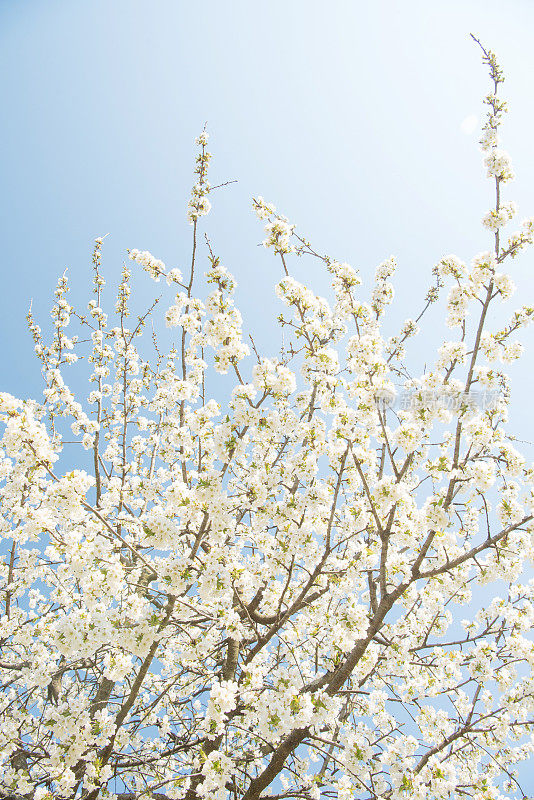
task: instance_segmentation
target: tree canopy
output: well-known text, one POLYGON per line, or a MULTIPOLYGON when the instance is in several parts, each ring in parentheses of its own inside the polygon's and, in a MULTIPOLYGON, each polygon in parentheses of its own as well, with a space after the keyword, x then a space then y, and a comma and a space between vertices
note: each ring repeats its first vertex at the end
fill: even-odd
POLYGON ((94 242, 92 298, 84 311, 70 305, 66 274, 57 283, 50 340, 29 312, 28 319, 45 382, 43 403, 0 394, 2 543, 0 640, 1 796, 8 798, 159 798, 227 800, 461 798, 496 800, 520 789, 513 766, 531 754, 534 728, 534 644, 529 634, 534 618, 534 582, 522 574, 534 544, 534 470, 517 449, 506 427, 510 392, 504 366, 522 355, 515 333, 532 320, 534 308, 522 305, 499 331, 489 329, 488 309, 513 295, 514 283, 501 267, 534 241, 534 217, 506 237, 502 229, 516 216, 515 204, 500 196, 513 175, 509 155, 500 147, 499 130, 506 105, 497 92, 504 78, 492 52, 481 48, 491 81, 481 148, 496 200, 484 218, 489 248, 466 261, 448 254, 432 269, 427 296, 395 336, 385 337, 382 324, 393 297, 394 257, 380 263, 369 295, 356 268, 324 254, 271 204, 258 197, 252 203, 283 274, 275 289, 283 307, 284 348, 275 355, 261 355, 234 302, 235 281, 202 228, 210 207, 208 133, 198 136, 194 185, 188 207, 193 247, 188 272, 168 268, 148 251, 128 250, 114 307, 107 310, 102 264, 103 238, 94 242), (164 318, 175 339, 163 348, 157 300, 138 318, 129 311, 134 265, 167 283, 170 298, 164 318), (443 308, 452 339, 428 354, 425 373, 411 375, 409 349, 436 303, 443 308), (292 263, 298 258, 320 260, 331 282, 327 299, 292 277, 292 263), (68 366, 83 358, 91 385, 88 397, 76 397, 67 382, 68 366), (63 469, 65 451, 73 435, 79 446, 75 469, 63 469), (218 394, 218 373, 234 377, 228 403, 218 394), (494 597, 477 605, 481 587, 494 583, 494 597))

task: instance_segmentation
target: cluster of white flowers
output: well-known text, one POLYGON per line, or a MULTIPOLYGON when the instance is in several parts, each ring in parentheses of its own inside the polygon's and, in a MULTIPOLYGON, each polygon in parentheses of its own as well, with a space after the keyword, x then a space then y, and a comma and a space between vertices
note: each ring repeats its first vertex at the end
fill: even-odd
POLYGON ((509 274, 495 273, 494 278, 494 284, 496 288, 501 295, 503 299, 507 299, 513 296, 515 292, 515 284, 509 274))
POLYGON ((484 164, 487 169, 487 176, 496 178, 503 182, 511 180, 515 177, 512 167, 511 160, 509 154, 504 151, 494 147, 489 153, 484 160, 484 164))
POLYGON ((510 363, 520 358, 523 352, 523 346, 519 341, 507 342, 505 338, 501 335, 495 335, 486 331, 481 335, 480 348, 490 362, 499 359, 504 363, 510 363))
POLYGON ((256 215, 261 220, 267 219, 272 216, 275 216, 277 212, 275 206, 271 203, 267 203, 262 196, 257 196, 259 197, 253 199, 253 204, 256 215))
POLYGON ((131 656, 125 653, 106 653, 103 664, 104 666, 104 673, 108 680, 115 682, 118 681, 122 681, 131 670, 132 666, 132 660, 131 656))
POLYGON ((272 247, 277 252, 284 254, 292 252, 291 237, 294 228, 287 221, 280 219, 276 219, 266 224, 264 229, 266 237, 262 244, 267 248, 272 247))
POLYGON ((203 330, 202 341, 203 345, 212 348, 215 352, 214 361, 215 369, 222 374, 226 373, 232 365, 236 366, 241 361, 250 354, 250 349, 242 340, 242 318, 240 312, 234 307, 233 296, 236 284, 233 276, 214 258, 211 269, 205 274, 209 283, 214 283, 217 287, 206 299, 206 309, 208 316, 203 330))
POLYGON ((509 237, 506 246, 506 253, 510 254, 512 258, 516 257, 524 248, 530 245, 534 242, 534 218, 528 218, 530 219, 523 220, 521 224, 522 229, 509 237))
POLYGON ((329 261, 327 265, 328 269, 332 276, 332 287, 336 294, 339 295, 355 286, 359 286, 362 281, 354 268, 349 264, 345 262, 340 263, 335 261, 329 261))
POLYGON ((202 767, 203 782, 197 789, 197 793, 198 797, 211 798, 214 800, 226 800, 228 793, 226 788, 226 784, 231 777, 234 767, 233 762, 227 755, 220 751, 216 751, 208 755, 202 767))
POLYGON ((460 281, 464 277, 466 268, 464 263, 455 255, 449 255, 442 258, 434 268, 434 273, 440 276, 450 276, 460 281))
POLYGON ((145 270, 155 281, 159 281, 161 276, 166 274, 166 267, 163 261, 157 259, 148 251, 140 251, 136 249, 129 250, 129 258, 142 266, 145 270))
POLYGON ((276 359, 263 359, 260 364, 254 365, 252 382, 254 387, 262 391, 271 393, 275 398, 282 398, 294 392, 296 388, 296 381, 294 373, 276 359))
POLYGON ((499 208, 490 210, 484 217, 482 221, 485 227, 492 231, 496 231, 507 224, 515 215, 517 212, 517 207, 514 201, 510 201, 501 204, 499 208))
POLYGON ((174 304, 167 309, 166 316, 166 323, 168 327, 175 327, 180 326, 185 331, 192 334, 200 329, 205 310, 205 305, 199 298, 189 297, 182 291, 176 295, 174 304))
POLYGON ((490 462, 479 460, 480 461, 475 461, 470 465, 469 476, 478 490, 482 492, 487 492, 495 482, 495 470, 494 465, 490 462))
POLYGON ((207 171, 211 158, 211 154, 206 150, 209 136, 205 129, 199 136, 195 138, 195 143, 200 149, 196 159, 196 164, 195 173, 199 178, 192 188, 191 195, 188 205, 187 214, 187 218, 190 224, 195 224, 199 218, 208 214, 211 209, 211 204, 208 197, 211 188, 207 178, 207 171))
POLYGON ((351 337, 347 343, 347 368, 357 374, 367 374, 370 372, 383 372, 385 369, 385 362, 382 354, 384 345, 383 341, 377 332, 375 330, 371 333, 351 337))
POLYGON ((224 721, 228 713, 234 709, 236 704, 236 697, 238 690, 238 684, 233 680, 228 681, 222 680, 214 683, 211 688, 209 701, 206 713, 207 730, 210 736, 214 738, 216 734, 220 732, 221 725, 224 721))
POLYGON ((467 353, 467 344, 463 341, 455 341, 453 342, 445 342, 438 350, 439 357, 436 363, 436 369, 447 369, 453 364, 465 364, 467 353))
POLYGON ((473 298, 473 294, 469 286, 462 285, 458 285, 452 287, 449 293, 447 304, 447 324, 451 329, 463 325, 467 316, 469 303, 473 298))
POLYGON ((423 429, 415 423, 408 423, 400 426, 393 434, 393 440, 407 453, 412 453, 419 445, 423 436, 423 429))
POLYGON ((384 312, 386 305, 392 304, 394 297, 394 290, 392 285, 387 279, 393 275, 397 268, 396 262, 393 256, 381 263, 377 269, 375 275, 375 287, 372 294, 372 305, 377 317, 381 316, 384 312))
POLYGON ((253 199, 253 207, 259 219, 267 221, 264 228, 266 236, 262 244, 267 248, 273 248, 275 252, 282 255, 292 252, 294 248, 291 243, 291 239, 295 226, 291 225, 286 218, 277 212, 275 207, 272 203, 268 203, 260 196, 253 199))
POLYGON ((188 207, 188 220, 192 225, 199 217, 207 215, 211 209, 211 203, 207 196, 207 192, 209 191, 209 184, 205 185, 198 183, 194 185, 188 207))
POLYGON ((484 153, 498 147, 499 139, 496 128, 491 125, 493 124, 486 124, 483 129, 482 137, 480 141, 481 149, 484 153))
POLYGON ((471 262, 471 269, 469 275, 470 284, 473 286, 474 291, 478 291, 482 286, 487 285, 494 275, 497 264, 496 259, 494 254, 489 252, 483 252, 476 255, 471 262))

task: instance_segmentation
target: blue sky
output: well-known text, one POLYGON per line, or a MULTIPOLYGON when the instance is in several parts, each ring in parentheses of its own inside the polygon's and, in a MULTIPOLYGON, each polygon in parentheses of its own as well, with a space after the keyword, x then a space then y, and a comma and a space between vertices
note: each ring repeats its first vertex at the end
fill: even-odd
MULTIPOLYGON (((19 396, 40 396, 39 372, 24 320, 31 297, 36 315, 45 321, 56 276, 68 266, 75 300, 87 295, 93 238, 106 234, 104 269, 111 284, 116 284, 126 247, 147 249, 170 266, 183 267, 189 257, 191 232, 185 214, 193 167, 193 139, 207 121, 213 158, 212 183, 236 178, 239 182, 215 193, 208 225, 215 250, 238 279, 244 315, 253 317, 257 340, 267 348, 272 330, 267 320, 279 312, 272 290, 280 276, 279 265, 259 246, 263 230, 249 208, 252 194, 262 194, 298 225, 319 249, 358 266, 370 282, 376 264, 394 253, 400 262, 396 282, 398 318, 417 314, 434 263, 447 252, 467 259, 492 244, 479 222, 493 199, 477 146, 477 130, 465 133, 461 123, 472 114, 480 117, 488 82, 478 49, 468 37, 471 30, 497 53, 508 77, 503 89, 511 107, 502 142, 512 155, 517 177, 505 196, 518 202, 521 217, 534 215, 534 162, 531 143, 534 120, 534 4, 529 0, 448 0, 442 3, 411 0, 271 0, 267 3, 163 0, 0 0, 0 102, 2 107, 0 229, 2 246, 1 389, 19 396)), ((511 420, 518 435, 534 440, 530 398, 534 334, 523 337, 530 349, 518 370, 511 420)), ((533 254, 511 262, 519 296, 507 309, 534 300, 533 254)), ((297 263, 296 276, 323 291, 327 284, 316 263, 297 263)))
MULTIPOLYGON (((250 197, 257 193, 274 202, 323 251, 355 264, 369 280, 376 265, 391 254, 398 256, 397 302, 400 318, 415 313, 435 260, 451 251, 466 259, 491 243, 478 221, 491 201, 491 184, 484 179, 476 132, 465 134, 460 125, 467 116, 481 113, 481 97, 489 87, 477 48, 467 36, 471 30, 498 53, 507 73, 504 89, 513 109, 503 133, 518 176, 507 196, 518 200, 522 216, 534 214, 534 164, 530 147, 534 110, 533 4, 527 0, 440 3, 277 0, 264 4, 239 1, 187 3, 176 0, 68 0, 0 1, 1 137, 3 313, 0 317, 3 364, 2 388, 22 396, 40 394, 39 378, 24 320, 30 297, 43 320, 56 276, 68 265, 76 299, 85 297, 93 237, 108 233, 103 264, 111 283, 115 283, 126 247, 148 249, 171 266, 183 266, 190 253, 190 234, 184 211, 192 179, 193 139, 207 120, 213 158, 212 183, 236 177, 239 182, 213 196, 214 211, 208 219, 214 247, 239 280, 242 306, 254 316, 256 335, 268 342, 266 318, 278 312, 269 299, 280 268, 258 245, 263 231, 250 210, 250 197)), ((534 297, 530 256, 512 264, 521 293, 534 297)), ((322 289, 326 281, 316 265, 308 262, 296 265, 297 276, 322 289)))

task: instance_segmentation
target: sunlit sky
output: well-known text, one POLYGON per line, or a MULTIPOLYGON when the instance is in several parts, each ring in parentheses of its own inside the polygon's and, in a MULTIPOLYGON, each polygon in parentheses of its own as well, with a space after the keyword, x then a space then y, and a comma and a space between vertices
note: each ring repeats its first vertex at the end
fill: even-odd
MULTIPOLYGON (((267 355, 272 328, 267 321, 281 311, 272 294, 281 266, 261 247, 262 227, 251 211, 251 196, 259 194, 276 204, 321 251, 358 266, 368 286, 377 264, 394 253, 400 268, 395 281, 398 319, 417 314, 434 264, 444 254, 455 253, 465 260, 492 245, 479 220, 492 203, 492 184, 486 180, 477 143, 489 80, 470 31, 498 54, 507 78, 502 91, 512 108, 503 130, 503 146, 511 153, 517 177, 505 194, 519 203, 520 218, 534 215, 534 161, 531 150, 534 121, 534 3, 530 0, 448 0, 444 2, 405 0, 270 0, 266 3, 163 0, 0 0, 1 203, 2 281, 2 380, 0 388, 18 396, 40 398, 41 384, 24 318, 30 301, 44 328, 56 276, 68 267, 75 300, 88 296, 93 238, 106 234, 103 271, 114 286, 127 248, 148 249, 170 267, 188 264, 192 234, 185 215, 194 159, 193 140, 207 122, 213 156, 211 183, 238 179, 212 196, 213 210, 206 221, 214 249, 237 278, 243 312, 267 355)), ((534 440, 531 404, 534 334, 523 336, 530 348, 515 375, 511 422, 517 435, 534 440)), ((534 253, 513 261, 510 269, 519 291, 507 312, 524 302, 534 302, 534 253)), ((297 277, 324 292, 327 282, 317 262, 301 260, 293 266, 297 277)))
MULTIPOLYGON (((1 136, 3 312, 0 319, 3 354, 2 388, 23 396, 40 394, 39 376, 23 320, 31 297, 37 314, 44 320, 54 279, 67 266, 77 299, 85 297, 93 238, 108 233, 103 263, 111 284, 115 282, 126 247, 148 249, 171 266, 184 266, 189 256, 191 232, 184 215, 192 179, 193 139, 207 121, 213 158, 212 183, 234 178, 239 181, 213 195, 209 229, 214 247, 238 279, 244 312, 251 309, 260 341, 263 320, 280 309, 270 302, 280 266, 260 247, 263 229, 250 210, 251 195, 259 194, 274 202, 321 250, 358 266, 369 281, 376 265, 392 253, 398 257, 397 303, 401 317, 415 313, 435 261, 451 251, 466 259, 492 244, 479 221, 491 202, 492 188, 485 178, 477 142, 487 78, 471 30, 497 52, 508 77, 503 89, 512 109, 504 130, 504 146, 511 152, 518 177, 506 196, 518 200, 522 216, 534 215, 534 163, 531 146, 534 117, 534 3, 524 0, 438 3, 272 0, 268 3, 161 0, 68 0, 2 0, 0 4, 1 136)), ((534 297, 531 256, 513 263, 514 277, 522 295, 534 297)), ((321 290, 326 281, 316 263, 297 263, 296 274, 321 290)))

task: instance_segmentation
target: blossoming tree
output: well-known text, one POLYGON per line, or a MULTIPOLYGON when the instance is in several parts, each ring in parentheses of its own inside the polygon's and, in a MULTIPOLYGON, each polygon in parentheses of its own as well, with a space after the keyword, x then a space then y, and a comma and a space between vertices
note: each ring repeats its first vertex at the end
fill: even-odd
POLYGON ((513 294, 513 282, 500 268, 534 240, 534 218, 505 240, 500 229, 514 217, 515 205, 500 198, 513 175, 508 155, 499 148, 498 133, 505 104, 497 94, 503 76, 492 53, 483 50, 492 83, 481 144, 496 198, 484 220, 493 244, 466 264, 453 255, 439 261, 419 318, 407 321, 396 337, 384 338, 382 320, 392 296, 393 257, 379 265, 371 298, 365 301, 356 269, 322 254, 270 205, 258 197, 253 204, 284 274, 275 289, 286 309, 280 319, 287 341, 278 358, 261 356, 242 329, 242 319, 233 302, 234 280, 200 232, 209 204, 207 133, 197 139, 196 181, 188 208, 194 242, 187 276, 138 249, 129 251, 129 259, 171 286, 173 300, 164 317, 177 338, 166 353, 155 336, 152 358, 137 343, 156 307, 130 322, 130 267, 123 267, 113 318, 103 312, 102 239, 94 247, 94 296, 83 314, 70 306, 66 276, 56 285, 52 339, 48 344, 30 312, 29 323, 45 378, 44 404, 0 394, 2 542, 0 643, 2 796, 12 798, 212 798, 222 800, 361 798, 500 798, 519 788, 513 765, 531 754, 534 728, 534 645, 528 634, 534 619, 534 583, 521 575, 534 538, 534 474, 505 432, 508 380, 496 362, 511 362, 522 352, 512 335, 532 319, 534 308, 521 307, 501 330, 487 330, 488 308, 513 294), (427 308, 442 299, 453 338, 441 346, 420 378, 409 378, 405 351, 427 308), (295 257, 320 259, 331 278, 331 298, 326 300, 290 276, 295 257), (92 391, 83 403, 76 400, 63 377, 86 345, 92 391), (223 408, 212 398, 213 371, 234 375, 235 387, 223 408), (67 426, 82 446, 76 470, 61 470, 67 426), (495 581, 494 599, 476 607, 472 591, 495 581), (206 259, 207 289, 197 290, 200 258, 206 259), (401 385, 405 403, 391 401, 401 385), (81 340, 69 332, 76 321, 81 340))

